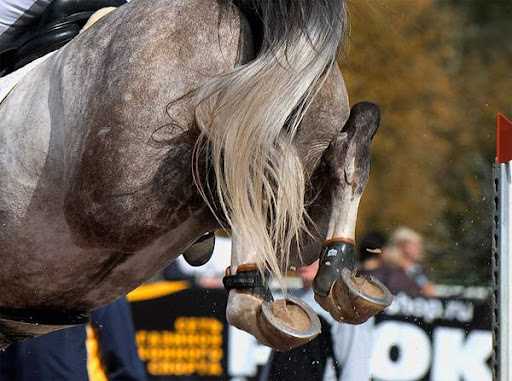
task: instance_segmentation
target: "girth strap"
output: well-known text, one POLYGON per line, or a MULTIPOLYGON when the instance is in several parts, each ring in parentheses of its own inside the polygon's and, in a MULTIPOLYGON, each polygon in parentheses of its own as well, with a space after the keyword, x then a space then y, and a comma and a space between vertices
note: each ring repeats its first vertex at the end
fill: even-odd
POLYGON ((0 307, 0 319, 4 319, 33 324, 58 325, 75 325, 88 323, 89 318, 89 313, 83 312, 57 310, 37 309, 24 309, 0 307))
POLYGON ((65 328, 76 325, 88 323, 89 318, 89 314, 84 312, 76 312, 57 310, 27 309, 19 309, 0 307, 0 350, 4 349, 9 345, 17 341, 50 333, 65 328))

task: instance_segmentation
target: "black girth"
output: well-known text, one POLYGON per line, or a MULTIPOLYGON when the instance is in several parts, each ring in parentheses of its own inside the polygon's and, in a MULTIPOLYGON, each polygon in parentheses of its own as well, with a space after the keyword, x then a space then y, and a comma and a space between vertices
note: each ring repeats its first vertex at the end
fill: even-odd
POLYGON ((20 309, 0 307, 0 319, 23 322, 32 324, 55 325, 75 325, 88 323, 89 318, 89 314, 85 312, 75 312, 59 310, 28 309, 20 309))
POLYGON ((76 325, 84 324, 89 321, 89 314, 85 312, 75 312, 59 310, 31 309, 20 309, 0 307, 0 350, 7 348, 11 344, 26 339, 50 333, 65 328, 76 325))

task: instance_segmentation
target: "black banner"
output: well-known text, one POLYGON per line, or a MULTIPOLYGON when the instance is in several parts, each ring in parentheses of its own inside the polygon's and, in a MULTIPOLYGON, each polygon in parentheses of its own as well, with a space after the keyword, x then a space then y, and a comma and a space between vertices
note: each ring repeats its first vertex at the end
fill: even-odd
POLYGON ((178 380, 227 380, 227 324, 225 320, 226 294, 225 290, 210 290, 194 288, 183 282, 179 282, 179 291, 170 286, 168 294, 158 296, 166 291, 165 285, 172 286, 172 282, 149 285, 137 290, 129 296, 131 302, 136 334, 136 340, 140 358, 144 361, 150 379, 155 381, 178 380), (144 292, 142 298, 140 290, 144 292))
MULTIPOLYGON (((228 325, 225 318, 227 294, 224 290, 212 290, 193 288, 186 282, 162 282, 141 287, 128 296, 132 306, 139 354, 152 381, 184 380, 230 380, 234 378, 250 380, 256 379, 258 371, 266 362, 270 353, 269 349, 258 344, 253 337, 228 325)), ((483 301, 463 299, 440 299, 412 298, 402 294, 396 297, 392 306, 375 319, 375 338, 372 350, 372 375, 376 381, 492 381, 492 375, 489 363, 492 349, 492 338, 490 320, 491 313, 489 303, 483 301)))
POLYGON ((491 313, 490 302, 465 299, 412 298, 404 294, 400 294, 395 297, 394 303, 385 312, 376 317, 375 335, 372 362, 372 374, 376 379, 384 381, 417 381, 421 380, 444 381, 492 381, 492 373, 490 363, 492 351, 491 313))

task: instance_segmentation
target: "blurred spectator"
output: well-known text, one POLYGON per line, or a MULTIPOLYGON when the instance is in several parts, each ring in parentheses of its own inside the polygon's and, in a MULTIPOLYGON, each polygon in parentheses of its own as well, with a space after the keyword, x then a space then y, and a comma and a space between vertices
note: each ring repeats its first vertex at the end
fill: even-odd
POLYGON ((429 297, 435 296, 435 291, 434 287, 428 278, 422 265, 424 259, 423 240, 420 234, 409 228, 405 227, 400 227, 392 234, 390 242, 390 247, 393 251, 390 253, 391 257, 395 261, 398 266, 417 286, 421 295, 429 297))
POLYGON ((134 330, 131 318, 131 312, 125 298, 121 298, 112 304, 94 311, 91 316, 91 322, 98 344, 95 353, 99 357, 89 356, 89 365, 86 347, 86 328, 82 325, 58 331, 11 345, 6 351, 0 354, 0 381, 101 381, 105 380, 114 381, 147 381, 144 367, 137 354, 134 338, 134 330))
POLYGON ((365 381, 369 380, 371 351, 372 347, 373 319, 361 325, 354 325, 342 324, 333 320, 329 313, 324 310, 316 303, 311 286, 318 269, 318 260, 311 265, 298 270, 303 282, 304 288, 296 292, 288 291, 296 296, 300 297, 318 313, 322 328, 322 333, 308 344, 287 352, 272 352, 270 359, 262 373, 259 381, 296 381, 300 380, 317 381, 365 381))
POLYGON ((88 381, 87 366, 87 355, 85 341, 86 335, 84 326, 80 325, 58 331, 42 336, 30 339, 10 345, 5 351, 0 354, 0 381, 65 381, 69 380, 88 381))
POLYGON ((124 296, 111 304, 92 312, 91 319, 90 328, 88 332, 88 343, 96 338, 98 351, 97 356, 99 366, 95 368, 91 365, 93 359, 91 347, 88 345, 89 360, 88 366, 90 381, 100 381, 104 380, 115 381, 146 381, 147 378, 143 363, 139 359, 135 342, 135 331, 132 318, 130 306, 124 296), (101 375, 105 375, 104 379, 101 375))
POLYGON ((378 232, 370 232, 364 236, 359 242, 358 253, 359 251, 360 270, 365 273, 374 274, 383 264, 382 252, 383 248, 386 244, 386 238, 382 233, 378 232))
POLYGON ((383 237, 377 238, 377 232, 363 238, 360 248, 360 253, 363 263, 362 268, 368 273, 374 276, 385 284, 390 290, 394 294, 402 292, 412 296, 422 296, 431 297, 435 296, 435 291, 434 287, 428 278, 421 263, 424 259, 423 242, 421 235, 409 228, 405 227, 399 227, 392 235, 389 243, 384 246, 383 237), (382 254, 376 254, 379 248, 373 247, 378 245, 382 245, 382 254), (377 255, 383 257, 378 259, 377 255))

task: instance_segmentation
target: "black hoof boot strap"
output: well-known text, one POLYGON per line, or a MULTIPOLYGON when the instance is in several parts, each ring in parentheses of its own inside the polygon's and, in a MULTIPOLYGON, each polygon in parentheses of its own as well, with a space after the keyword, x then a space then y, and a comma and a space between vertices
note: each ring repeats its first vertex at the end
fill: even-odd
POLYGON ((328 296, 334 282, 341 277, 341 273, 342 269, 347 268, 352 271, 356 268, 357 262, 354 246, 352 243, 337 241, 339 242, 334 242, 330 241, 323 249, 320 258, 319 268, 314 280, 313 285, 314 291, 321 296, 328 296))
POLYGON ((273 297, 267 282, 268 275, 263 279, 259 270, 238 270, 236 274, 230 275, 229 268, 223 279, 223 283, 225 288, 228 292, 233 289, 248 292, 263 299, 268 302, 273 301, 273 297))

